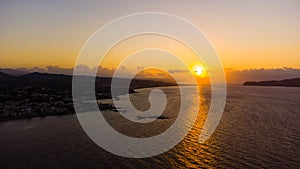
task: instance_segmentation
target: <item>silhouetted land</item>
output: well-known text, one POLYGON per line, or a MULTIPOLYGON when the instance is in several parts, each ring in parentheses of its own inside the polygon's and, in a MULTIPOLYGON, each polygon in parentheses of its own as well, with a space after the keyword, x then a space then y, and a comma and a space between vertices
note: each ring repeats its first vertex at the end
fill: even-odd
POLYGON ((277 80, 267 81, 262 81, 258 82, 248 81, 243 84, 243 85, 248 86, 278 86, 295 87, 300 87, 300 78, 296 78, 292 79, 288 79, 282 80, 275 81, 277 80))
MULTIPOLYGON (((73 76, 68 75, 39 73, 37 72, 18 76, 14 76, 1 72, 0 73, 0 119, 6 119, 27 118, 41 116, 66 114, 75 112, 74 110, 72 96, 72 80, 73 76)), ((112 78, 97 77, 95 80, 95 92, 97 100, 106 99, 111 99, 111 84, 112 78)), ((134 89, 154 87, 171 86, 177 85, 174 83, 155 80, 149 80, 133 79, 130 84, 129 92, 127 89, 127 93, 131 93, 135 92, 134 89)), ((110 109, 115 109, 113 105, 107 104, 101 104, 100 101, 98 105, 101 110, 110 109)), ((120 88, 124 87, 122 82, 128 81, 130 79, 118 79, 120 83, 115 87, 120 88)), ((116 93, 119 95, 124 94, 124 90, 120 90, 120 93, 116 93)), ((82 76, 82 78, 91 78, 93 77, 82 76)), ((85 102, 84 104, 90 104, 85 102)), ((87 109, 82 111, 88 111, 87 109)))

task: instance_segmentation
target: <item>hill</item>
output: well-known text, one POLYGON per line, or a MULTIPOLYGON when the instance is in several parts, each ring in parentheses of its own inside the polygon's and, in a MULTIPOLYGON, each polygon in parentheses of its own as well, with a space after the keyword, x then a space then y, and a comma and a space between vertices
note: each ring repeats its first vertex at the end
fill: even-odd
POLYGON ((278 86, 295 87, 300 87, 300 78, 294 78, 292 79, 277 80, 267 81, 258 81, 260 82, 248 81, 246 82, 242 85, 249 86, 278 86))
POLYGON ((19 76, 24 75, 29 73, 31 72, 23 70, 17 69, 4 68, 0 68, 0 72, 14 76, 19 76))
MULTIPOLYGON (((75 113, 73 105, 72 92, 72 84, 73 76, 69 75, 40 73, 36 72, 18 76, 14 76, 1 72, 0 73, 0 120, 5 120, 23 118, 28 118, 40 116, 55 115, 59 115, 71 113, 75 113)), ((74 78, 79 78, 83 85, 88 85, 84 82, 90 81, 91 82, 95 81, 95 92, 97 100, 114 98, 122 94, 133 93, 135 89, 153 87, 172 86, 176 85, 175 83, 153 80, 132 79, 134 80, 119 78, 117 83, 114 87, 116 94, 112 96, 111 91, 111 84, 112 78, 97 77, 95 78, 87 76, 77 76, 74 78), (129 83, 130 85, 129 91, 124 85, 129 83)), ((115 107, 111 104, 103 104, 99 101, 98 105, 100 110, 115 109, 115 107)), ((90 91, 86 91, 78 90, 85 96, 90 97, 90 91)), ((92 103, 84 102, 84 100, 81 104, 87 105, 92 103)), ((85 109, 82 112, 92 111, 89 109, 85 109)), ((85 107, 93 108, 93 105, 85 107)))

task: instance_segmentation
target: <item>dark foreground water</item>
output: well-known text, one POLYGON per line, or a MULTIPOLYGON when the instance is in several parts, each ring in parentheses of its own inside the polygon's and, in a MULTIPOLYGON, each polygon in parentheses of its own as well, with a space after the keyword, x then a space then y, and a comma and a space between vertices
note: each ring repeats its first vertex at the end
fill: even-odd
MULTIPOLYGON (((158 156, 144 159, 133 159, 120 157, 111 154, 98 147, 83 131, 75 115, 56 116, 23 120, 0 122, 0 168, 71 168, 300 168, 300 88, 274 87, 257 87, 229 86, 226 107, 222 120, 212 137, 203 144, 198 143, 198 136, 206 116, 205 112, 209 106, 209 92, 202 88, 201 105, 201 112, 193 128, 182 142, 169 151, 158 156)), ((138 137, 130 126, 124 127, 118 127, 123 121, 118 119, 118 112, 105 112, 106 118, 121 132, 138 137)), ((174 120, 171 114, 168 119, 162 119, 150 128, 144 128, 139 132, 146 135, 155 131, 159 131, 174 120)), ((173 88, 165 88, 172 95, 173 88)), ((140 94, 148 90, 141 90, 140 94)))

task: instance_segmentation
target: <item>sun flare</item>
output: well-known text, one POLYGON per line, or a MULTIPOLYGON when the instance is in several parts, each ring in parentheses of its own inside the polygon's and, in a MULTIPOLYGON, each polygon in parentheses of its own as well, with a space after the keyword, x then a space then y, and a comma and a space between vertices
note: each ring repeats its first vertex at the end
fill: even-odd
POLYGON ((195 74, 200 75, 203 73, 203 68, 201 67, 196 67, 194 71, 195 71, 195 74))
POLYGON ((194 66, 193 70, 192 68, 193 73, 197 76, 199 76, 203 77, 205 73, 205 69, 201 66, 194 66))

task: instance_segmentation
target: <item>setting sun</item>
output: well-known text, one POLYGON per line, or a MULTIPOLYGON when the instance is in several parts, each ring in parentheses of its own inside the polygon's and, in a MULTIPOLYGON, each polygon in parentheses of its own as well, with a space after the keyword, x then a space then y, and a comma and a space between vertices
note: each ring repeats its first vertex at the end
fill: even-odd
POLYGON ((205 73, 205 69, 201 66, 194 66, 194 68, 192 70, 195 75, 203 77, 205 73))
POLYGON ((195 74, 200 75, 203 73, 203 68, 201 67, 197 67, 194 69, 195 73, 195 74))

